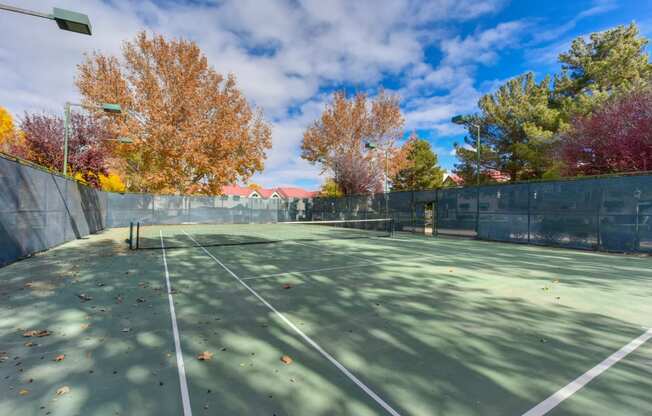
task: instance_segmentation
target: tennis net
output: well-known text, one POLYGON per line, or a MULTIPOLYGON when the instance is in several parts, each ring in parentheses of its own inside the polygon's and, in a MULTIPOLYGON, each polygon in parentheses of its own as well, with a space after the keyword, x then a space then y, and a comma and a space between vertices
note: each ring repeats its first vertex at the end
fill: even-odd
POLYGON ((131 223, 129 243, 132 249, 142 249, 179 248, 199 246, 223 246, 257 244, 266 244, 287 241, 309 241, 382 237, 391 237, 393 232, 393 221, 389 219, 367 219, 359 220, 311 221, 256 224, 189 224, 167 225, 148 225, 137 223, 131 223))

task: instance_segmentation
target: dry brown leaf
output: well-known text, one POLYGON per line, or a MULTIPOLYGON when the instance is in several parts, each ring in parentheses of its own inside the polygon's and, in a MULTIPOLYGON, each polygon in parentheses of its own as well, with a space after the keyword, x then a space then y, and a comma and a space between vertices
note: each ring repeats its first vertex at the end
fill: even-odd
POLYGON ((63 386, 56 390, 56 394, 57 396, 61 396, 69 393, 70 391, 70 387, 66 386, 63 386))
POLYGON ((90 324, 86 323, 82 324, 81 325, 81 329, 84 330, 88 328, 89 328, 90 324))
POLYGON ((286 284, 283 284, 283 288, 285 289, 289 289, 292 288, 292 285, 288 283, 284 283, 286 284))
POLYGON ((92 300, 92 297, 84 293, 81 293, 77 295, 79 299, 83 302, 84 302, 92 300))
POLYGON ((291 364, 293 361, 291 357, 287 355, 283 355, 280 359, 281 362, 287 365, 291 364))
POLYGON ((57 355, 54 360, 55 362, 59 362, 64 360, 65 359, 65 355, 63 354, 59 354, 61 355, 57 355))
POLYGON ((19 395, 24 396, 28 394, 29 392, 30 391, 26 389, 22 389, 19 391, 19 395))
POLYGON ((49 336, 51 333, 47 330, 29 330, 23 333, 24 338, 25 337, 38 337, 49 336))
POLYGON ((198 360, 203 361, 211 360, 214 354, 211 352, 205 351, 200 354, 197 357, 198 360))

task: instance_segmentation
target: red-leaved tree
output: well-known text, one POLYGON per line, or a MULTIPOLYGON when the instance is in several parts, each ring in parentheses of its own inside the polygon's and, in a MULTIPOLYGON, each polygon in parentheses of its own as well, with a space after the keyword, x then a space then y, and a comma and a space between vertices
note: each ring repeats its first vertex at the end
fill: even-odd
MULTIPOLYGON (((105 140, 112 138, 103 121, 84 114, 72 113, 71 118, 68 157, 68 168, 71 175, 80 173, 84 180, 96 187, 100 187, 98 174, 108 175, 107 163, 108 149, 105 140)), ((24 137, 20 147, 13 152, 27 159, 56 171, 61 171, 63 164, 64 123, 62 118, 45 114, 30 114, 26 113, 20 124, 20 128, 24 137)))
POLYGON ((362 154, 355 152, 343 152, 332 156, 331 162, 336 176, 334 180, 345 195, 365 194, 382 192, 383 187, 384 173, 381 161, 369 154, 362 154))
POLYGON ((588 116, 575 119, 570 130, 562 138, 561 153, 569 175, 591 175, 620 172, 645 171, 652 170, 652 90, 633 92, 615 99, 588 116))

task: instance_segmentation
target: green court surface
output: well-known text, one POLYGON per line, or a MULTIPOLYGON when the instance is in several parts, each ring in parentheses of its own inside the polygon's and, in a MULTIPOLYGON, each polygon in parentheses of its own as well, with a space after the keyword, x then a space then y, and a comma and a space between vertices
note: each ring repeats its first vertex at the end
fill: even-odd
MULTIPOLYGON (((393 415, 652 415, 652 257, 626 256, 467 240, 398 235, 393 238, 326 239, 318 241, 286 241, 264 244, 172 248, 165 250, 128 250, 126 229, 113 229, 56 248, 0 269, 0 415, 107 415, 393 415), (197 357, 205 351, 213 354, 210 360, 200 361, 197 357), (28 336, 32 330, 48 330, 45 336, 28 336), (171 289, 166 284, 166 263, 171 289), (178 330, 178 349, 173 326, 178 330)), ((184 226, 160 227, 165 241, 184 240, 184 226)))

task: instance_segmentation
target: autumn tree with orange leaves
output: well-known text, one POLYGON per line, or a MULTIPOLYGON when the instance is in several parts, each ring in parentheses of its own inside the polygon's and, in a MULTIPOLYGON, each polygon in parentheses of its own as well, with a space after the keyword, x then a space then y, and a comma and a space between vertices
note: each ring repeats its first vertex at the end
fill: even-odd
MULTIPOLYGON (((391 162, 396 154, 396 141, 401 138, 404 121, 399 105, 398 97, 381 91, 372 101, 363 93, 359 93, 349 99, 344 92, 335 92, 332 102, 327 105, 321 116, 304 132, 302 146, 302 157, 310 162, 321 166, 323 172, 329 174, 342 192, 347 195, 382 191, 386 150, 391 162), (365 142, 373 143, 378 148, 372 152, 365 149, 365 142)), ((390 165, 390 177, 395 168, 390 165)))
POLYGON ((211 194, 220 193, 222 186, 239 181, 244 181, 263 169, 266 150, 271 147, 271 129, 264 119, 260 110, 253 109, 238 88, 234 75, 223 76, 210 67, 205 56, 194 42, 181 39, 167 40, 158 34, 149 38, 145 32, 140 32, 133 41, 125 42, 121 59, 96 52, 87 56, 84 62, 78 66, 77 84, 85 104, 118 103, 126 110, 122 117, 113 117, 111 128, 116 135, 130 137, 134 144, 113 144, 115 158, 113 167, 122 172, 130 191, 187 194, 211 194))

